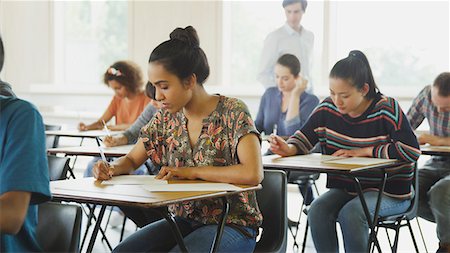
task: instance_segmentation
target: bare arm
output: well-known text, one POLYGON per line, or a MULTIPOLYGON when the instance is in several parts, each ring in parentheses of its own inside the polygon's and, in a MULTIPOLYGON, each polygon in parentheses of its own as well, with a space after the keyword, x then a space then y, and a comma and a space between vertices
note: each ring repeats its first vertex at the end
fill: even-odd
POLYGON ((306 80, 301 76, 299 76, 296 81, 296 86, 292 91, 290 97, 291 95, 289 102, 285 121, 288 121, 299 116, 300 112, 299 103, 300 105, 300 98, 303 92, 306 90, 307 86, 307 80, 306 80))
POLYGON ((425 144, 427 143, 434 146, 450 146, 450 137, 445 137, 437 136, 429 134, 421 134, 418 138, 419 144, 425 144))
POLYGON ((25 219, 31 197, 31 192, 14 191, 3 193, 0 197, 0 232, 7 234, 17 234, 21 229, 25 219))
POLYGON ((95 178, 101 180, 107 180, 114 176, 126 174, 130 174, 132 172, 145 162, 147 158, 146 151, 142 140, 139 140, 130 152, 126 155, 122 157, 111 163, 109 167, 102 161, 97 162, 94 166, 93 173, 95 178))
POLYGON ((200 179, 208 181, 241 184, 257 185, 263 180, 263 174, 262 161, 260 151, 260 146, 258 138, 255 134, 247 134, 240 139, 237 148, 237 153, 240 163, 235 165, 225 166, 215 166, 193 167, 163 167, 157 177, 164 179, 168 179, 174 177, 189 179, 200 179))
POLYGON ((101 129, 105 126, 103 126, 103 121, 106 122, 107 122, 112 119, 113 115, 112 114, 109 110, 106 110, 102 116, 101 117, 101 118, 91 124, 87 125, 84 124, 86 123, 80 122, 78 128, 80 131, 95 130, 101 129))

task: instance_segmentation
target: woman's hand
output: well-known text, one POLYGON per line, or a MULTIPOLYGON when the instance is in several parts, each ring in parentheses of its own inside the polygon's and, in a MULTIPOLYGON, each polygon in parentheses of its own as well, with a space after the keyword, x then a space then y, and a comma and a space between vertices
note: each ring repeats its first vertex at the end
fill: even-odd
POLYGON ((427 143, 434 146, 440 146, 442 145, 441 140, 442 136, 440 139, 440 137, 429 134, 422 134, 418 137, 418 141, 420 145, 427 144, 427 143))
POLYGON ((81 121, 78 125, 78 130, 81 131, 87 131, 88 130, 86 125, 82 122, 81 121))
POLYGON ((365 147, 367 148, 353 149, 351 150, 341 149, 333 153, 332 156, 349 157, 372 157, 372 155, 373 147, 365 147))
POLYGON ((292 145, 289 145, 284 139, 279 136, 273 134, 269 136, 268 140, 270 144, 270 149, 272 152, 281 156, 291 156, 296 154, 297 152, 296 148, 292 145))
POLYGON ((167 180, 174 178, 181 179, 188 179, 192 180, 198 178, 194 175, 193 171, 194 173, 195 168, 187 167, 173 167, 163 166, 156 177, 154 178, 158 179, 167 180))
POLYGON ((296 85, 293 90, 292 94, 295 94, 297 96, 301 95, 306 89, 307 88, 308 80, 306 80, 302 75, 298 75, 300 76, 296 79, 296 85))
POLYGON ((98 179, 99 180, 107 180, 111 179, 114 174, 114 167, 108 164, 103 161, 99 160, 94 166, 93 168, 93 172, 94 178, 98 179))
POLYGON ((119 136, 106 136, 103 141, 104 143, 107 147, 111 147, 125 145, 128 143, 128 140, 126 136, 122 135, 117 135, 119 136))

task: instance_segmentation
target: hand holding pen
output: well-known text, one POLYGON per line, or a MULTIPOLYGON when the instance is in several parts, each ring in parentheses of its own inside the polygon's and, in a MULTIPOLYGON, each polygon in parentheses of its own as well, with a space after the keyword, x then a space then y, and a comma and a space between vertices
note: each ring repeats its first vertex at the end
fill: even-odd
POLYGON ((111 165, 109 163, 106 159, 103 148, 100 143, 100 141, 101 141, 99 137, 96 137, 96 139, 99 149, 102 160, 103 161, 99 161, 94 165, 93 172, 95 178, 101 180, 106 180, 111 179, 114 174, 114 167, 111 165))

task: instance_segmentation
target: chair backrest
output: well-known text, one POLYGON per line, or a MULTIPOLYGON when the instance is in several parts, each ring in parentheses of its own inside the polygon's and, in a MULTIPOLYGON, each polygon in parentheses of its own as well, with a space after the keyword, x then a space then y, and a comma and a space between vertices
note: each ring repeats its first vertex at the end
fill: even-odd
POLYGON ((285 252, 287 244, 287 189, 286 191, 287 183, 285 171, 275 170, 264 170, 264 179, 262 183, 262 189, 256 192, 258 204, 263 216, 262 233, 259 240, 256 245, 255 252, 285 252))
MULTIPOLYGON (((46 147, 47 149, 51 148, 55 148, 58 146, 59 142, 59 137, 54 135, 46 135, 46 147)), ((61 126, 57 125, 49 125, 45 124, 45 130, 61 130, 61 126)))
POLYGON ((82 214, 81 207, 77 205, 56 203, 57 202, 48 202, 39 205, 38 225, 36 231, 37 235, 37 239, 42 248, 43 252, 79 252, 79 246, 81 227, 82 214))
POLYGON ((388 222, 392 222, 399 219, 406 219, 410 220, 414 219, 417 215, 417 213, 419 202, 419 181, 417 164, 416 162, 413 177, 413 182, 414 196, 408 209, 403 213, 395 215, 383 217, 380 217, 379 222, 379 223, 388 222))
POLYGON ((52 155, 47 155, 49 171, 50 181, 67 179, 67 173, 69 169, 69 158, 67 157, 59 157, 52 155))

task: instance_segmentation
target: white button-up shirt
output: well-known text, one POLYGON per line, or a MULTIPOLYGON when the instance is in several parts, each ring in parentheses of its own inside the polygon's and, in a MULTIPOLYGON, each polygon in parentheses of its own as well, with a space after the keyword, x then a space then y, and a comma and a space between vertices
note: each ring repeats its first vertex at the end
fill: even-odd
POLYGON ((276 83, 274 71, 274 67, 279 57, 287 53, 295 55, 299 60, 301 64, 301 74, 309 81, 307 91, 312 92, 312 82, 310 74, 311 72, 312 56, 314 41, 314 37, 313 33, 307 30, 303 26, 298 33, 287 24, 270 33, 265 39, 260 64, 258 76, 258 81, 262 83, 265 88, 276 86, 276 83))

